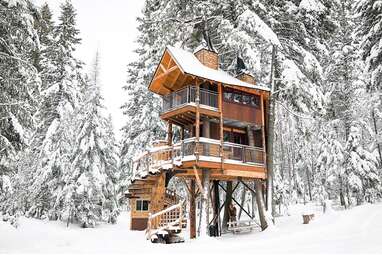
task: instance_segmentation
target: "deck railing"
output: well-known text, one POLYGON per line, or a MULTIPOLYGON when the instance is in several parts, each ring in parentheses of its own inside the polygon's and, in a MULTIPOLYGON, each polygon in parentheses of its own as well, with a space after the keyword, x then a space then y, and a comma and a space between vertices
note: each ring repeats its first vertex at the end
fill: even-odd
POLYGON ((180 145, 176 145, 172 146, 164 146, 151 149, 144 152, 139 156, 132 160, 132 166, 133 174, 135 177, 138 173, 142 173, 144 172, 148 173, 152 169, 156 169, 163 166, 165 164, 172 164, 174 159, 180 156, 181 149, 180 145))
MULTIPOLYGON (((244 163, 264 164, 264 152, 263 148, 255 147, 239 144, 225 142, 223 145, 223 155, 224 159, 240 161, 244 163)), ((210 139, 201 137, 199 141, 199 145, 196 151, 196 138, 191 138, 184 140, 182 144, 181 149, 182 156, 187 156, 194 155, 195 152, 198 151, 199 156, 216 157, 220 157, 220 152, 221 148, 219 140, 210 139)))
MULTIPOLYGON (((192 86, 187 87, 169 94, 163 97, 163 106, 162 111, 165 112, 169 111, 169 110, 177 108, 190 103, 195 103, 196 97, 196 87, 192 86)), ((200 104, 203 105, 214 108, 218 108, 218 93, 206 89, 200 88, 200 104)))
MULTIPOLYGON (((203 160, 212 161, 219 160, 221 153, 221 148, 220 141, 218 140, 200 137, 198 144, 195 137, 184 140, 172 146, 165 146, 154 148, 143 153, 140 156, 133 160, 133 175, 136 176, 142 173, 148 173, 156 170, 160 168, 171 168, 173 164, 181 164, 182 161, 193 160, 193 157, 198 153, 199 157, 204 156, 203 160)), ((223 145, 223 153, 224 160, 229 160, 236 161, 239 163, 246 163, 251 164, 264 165, 264 149, 262 148, 226 142, 223 145)))

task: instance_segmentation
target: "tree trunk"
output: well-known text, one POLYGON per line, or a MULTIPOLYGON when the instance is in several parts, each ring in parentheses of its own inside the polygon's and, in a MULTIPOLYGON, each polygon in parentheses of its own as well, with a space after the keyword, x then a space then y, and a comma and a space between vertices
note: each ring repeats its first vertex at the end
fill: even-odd
MULTIPOLYGON (((252 192, 251 190, 251 195, 252 209, 251 213, 252 217, 255 217, 256 211, 256 196, 255 192, 252 192)), ((255 190, 255 186, 254 184, 254 188, 255 190)))
POLYGON ((267 221, 265 207, 263 197, 262 185, 262 181, 261 180, 257 180, 255 181, 256 193, 256 198, 258 210, 260 221, 261 229, 264 230, 268 227, 268 223, 267 221))
POLYGON ((271 85, 271 95, 269 101, 267 105, 269 117, 268 120, 268 132, 267 147, 266 145, 267 151, 267 183, 266 188, 267 186, 266 207, 270 212, 273 217, 274 212, 273 191, 273 180, 274 176, 273 167, 274 169, 273 162, 273 146, 274 142, 275 120, 275 100, 276 100, 274 92, 277 91, 277 85, 274 78, 276 66, 276 61, 277 47, 273 46, 272 52, 271 75, 270 79, 271 85))
POLYGON ((190 226, 190 239, 196 238, 196 214, 195 195, 195 191, 196 187, 195 184, 195 180, 190 180, 190 189, 189 208, 189 218, 190 226))
POLYGON ((209 180, 210 182, 209 174, 210 174, 208 169, 203 169, 203 175, 202 173, 203 181, 203 189, 201 199, 200 216, 199 231, 198 231, 200 236, 204 236, 209 235, 208 227, 209 221, 209 180))
MULTIPOLYGON (((372 110, 372 115, 373 123, 375 131, 376 136, 378 136, 377 123, 376 124, 375 112, 373 108, 372 110)), ((382 166, 382 158, 380 145, 377 140, 377 145, 379 156, 380 162, 380 166, 382 166)))
POLYGON ((238 216, 238 220, 240 220, 242 212, 244 207, 246 195, 246 188, 243 184, 243 188, 241 196, 241 205, 238 216))
POLYGON ((225 202, 226 200, 224 207, 224 211, 222 227, 223 230, 227 230, 227 224, 229 220, 229 206, 232 202, 232 181, 227 181, 226 184, 226 193, 225 202))
POLYGON ((213 183, 214 205, 214 216, 215 220, 214 224, 216 229, 216 233, 219 237, 220 235, 221 229, 220 212, 219 213, 220 206, 219 187, 219 181, 217 180, 216 179, 213 183))
POLYGON ((306 169, 306 174, 307 180, 308 184, 307 182, 308 190, 309 200, 312 201, 311 185, 310 175, 307 167, 306 169))

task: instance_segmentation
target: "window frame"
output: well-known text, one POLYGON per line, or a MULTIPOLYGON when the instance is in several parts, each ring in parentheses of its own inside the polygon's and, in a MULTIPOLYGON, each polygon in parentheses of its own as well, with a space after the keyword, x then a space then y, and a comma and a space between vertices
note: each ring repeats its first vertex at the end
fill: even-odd
POLYGON ((149 210, 149 206, 150 202, 149 200, 141 199, 137 199, 135 202, 135 211, 142 212, 148 212, 149 210), (146 206, 144 205, 147 205, 147 208, 145 209, 146 206))

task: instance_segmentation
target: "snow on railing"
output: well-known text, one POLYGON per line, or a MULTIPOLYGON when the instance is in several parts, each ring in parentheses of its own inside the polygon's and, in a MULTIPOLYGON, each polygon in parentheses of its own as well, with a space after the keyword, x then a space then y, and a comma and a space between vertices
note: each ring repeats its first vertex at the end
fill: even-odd
POLYGON ((166 146, 155 147, 145 151, 133 160, 133 174, 134 178, 141 178, 146 176, 150 173, 157 173, 161 169, 169 169, 176 165, 180 165, 185 158, 189 156, 194 156, 197 150, 199 156, 205 156, 205 160, 212 159, 219 160, 222 154, 225 160, 231 160, 240 163, 247 163, 251 164, 264 165, 264 149, 259 147, 254 147, 245 145, 226 142, 223 143, 223 148, 221 148, 220 140, 210 139, 211 138, 200 137, 198 143, 196 142, 196 138, 192 137, 184 140, 171 146, 166 145, 166 146))

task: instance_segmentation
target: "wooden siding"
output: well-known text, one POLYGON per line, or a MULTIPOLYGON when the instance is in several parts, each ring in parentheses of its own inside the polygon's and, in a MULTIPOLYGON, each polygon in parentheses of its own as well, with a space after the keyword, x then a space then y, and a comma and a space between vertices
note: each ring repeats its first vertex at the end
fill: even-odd
POLYGON ((131 220, 131 224, 130 229, 132 230, 136 230, 141 231, 146 229, 147 228, 147 224, 148 218, 133 218, 132 216, 131 220))
POLYGON ((223 116, 225 119, 236 120, 248 123, 261 125, 262 118, 261 109, 259 108, 254 107, 240 104, 223 101, 223 116))

